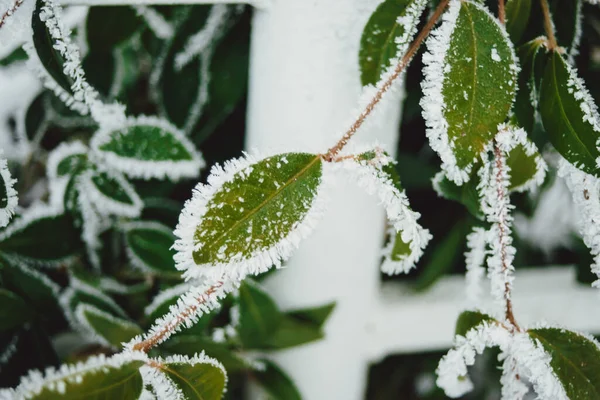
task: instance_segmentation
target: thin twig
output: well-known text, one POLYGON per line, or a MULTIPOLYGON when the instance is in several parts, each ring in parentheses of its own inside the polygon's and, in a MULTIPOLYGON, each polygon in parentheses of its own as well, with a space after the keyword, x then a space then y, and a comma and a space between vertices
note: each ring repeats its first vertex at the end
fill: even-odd
POLYGON ((6 22, 9 17, 14 14, 19 7, 24 3, 24 0, 16 0, 11 8, 8 9, 0 18, 0 28, 4 27, 3 26, 6 22))
POLYGON ((505 3, 504 0, 498 0, 498 17, 502 25, 504 25, 506 21, 505 3))
MULTIPOLYGON (((496 141, 494 148, 494 153, 497 172, 496 175, 496 183, 498 199, 503 203, 507 195, 503 181, 503 171, 505 170, 505 166, 503 162, 502 150, 496 141)), ((506 243, 503 238, 506 236, 505 226, 507 223, 507 214, 510 210, 504 210, 499 213, 499 218, 497 222, 499 231, 501 251, 502 272, 506 274, 510 269, 507 253, 506 243)), ((511 286, 508 280, 506 280, 505 285, 504 297, 506 304, 506 318, 516 329, 521 330, 514 316, 511 298, 511 286)))
POLYGON ((394 82, 401 74, 417 51, 424 40, 429 34, 448 5, 449 0, 442 0, 425 26, 410 46, 406 53, 401 59, 395 68, 393 73, 384 83, 377 92, 365 109, 340 140, 340 141, 325 154, 324 159, 329 161, 333 160, 336 156, 343 148, 362 125, 366 119, 372 112, 376 106, 381 100, 383 96, 390 88, 394 82))
POLYGON ((554 31, 554 26, 551 18, 549 6, 547 0, 540 0, 541 5, 544 18, 544 27, 546 34, 548 38, 548 50, 554 50, 558 48, 558 46, 554 31))
POLYGON ((196 298, 196 304, 186 307, 184 311, 178 314, 174 321, 166 325, 160 330, 151 336, 139 343, 133 346, 133 350, 147 352, 152 348, 163 341, 163 339, 174 331, 186 321, 189 316, 194 314, 200 306, 206 302, 210 296, 216 292, 224 283, 221 281, 211 287, 200 296, 196 298))

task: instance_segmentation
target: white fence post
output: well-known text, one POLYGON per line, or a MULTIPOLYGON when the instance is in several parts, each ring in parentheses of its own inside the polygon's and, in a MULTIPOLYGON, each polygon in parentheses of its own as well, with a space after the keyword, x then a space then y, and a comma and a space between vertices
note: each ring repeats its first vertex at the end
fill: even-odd
MULTIPOLYGON (((371 13, 380 1, 373 0, 275 0, 265 10, 255 10, 253 23, 250 75, 247 148, 268 149, 280 151, 304 151, 323 152, 337 141, 354 117, 361 88, 358 65, 358 52, 361 33, 371 13)), ((375 198, 368 196, 350 183, 342 182, 334 187, 331 193, 329 209, 313 236, 304 242, 283 271, 276 272, 265 284, 284 309, 321 305, 332 300, 337 301, 337 307, 326 327, 326 338, 320 342, 272 354, 273 358, 289 373, 306 399, 361 399, 364 395, 370 353, 366 341, 369 329, 367 316, 374 305, 379 287, 379 264, 385 222, 384 215, 375 198)), ((379 120, 377 128, 370 127, 360 132, 354 140, 379 143, 391 151, 396 148, 400 106, 399 99, 387 98, 390 111, 372 117, 379 120)))

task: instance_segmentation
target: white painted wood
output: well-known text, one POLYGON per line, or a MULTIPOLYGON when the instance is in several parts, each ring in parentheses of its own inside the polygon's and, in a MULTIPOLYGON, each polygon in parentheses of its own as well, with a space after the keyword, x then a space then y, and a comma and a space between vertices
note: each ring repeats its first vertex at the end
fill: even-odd
MULTIPOLYGON (((301 151, 324 152, 338 140, 358 113, 356 109, 361 89, 358 66, 358 55, 360 36, 369 16, 378 4, 378 0, 276 0, 267 10, 254 12, 251 55, 247 147, 280 151, 301 151)), ((305 399, 362 399, 364 393, 369 357, 366 322, 379 288, 379 265, 384 229, 384 215, 376 200, 343 180, 332 189, 329 210, 313 236, 304 242, 284 269, 272 275, 265 285, 282 307, 287 309, 320 305, 335 300, 339 304, 326 327, 326 338, 320 342, 272 354, 273 358, 291 375, 305 399)), ((388 98, 389 110, 371 118, 371 125, 360 132, 355 139, 372 143, 376 140, 391 151, 396 147, 400 108, 400 100, 388 98)))

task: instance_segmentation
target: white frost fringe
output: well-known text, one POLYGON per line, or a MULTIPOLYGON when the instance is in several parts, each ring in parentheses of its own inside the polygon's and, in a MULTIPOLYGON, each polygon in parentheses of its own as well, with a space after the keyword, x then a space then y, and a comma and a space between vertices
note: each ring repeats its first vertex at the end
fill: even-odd
POLYGON ((201 155, 190 140, 176 127, 164 119, 148 116, 140 116, 136 117, 130 117, 118 128, 108 128, 99 130, 93 137, 91 141, 91 147, 95 156, 104 163, 132 178, 139 178, 148 179, 155 178, 159 179, 168 178, 173 181, 185 178, 194 178, 198 176, 205 163, 201 155), (119 131, 124 132, 129 128, 135 126, 148 126, 157 127, 164 131, 162 135, 169 134, 182 144, 185 149, 191 156, 192 160, 162 161, 144 160, 121 156, 113 152, 100 149, 101 146, 113 140, 113 134, 119 131))
POLYGON ((142 17, 152 32, 156 37, 164 40, 172 37, 174 30, 172 25, 164 18, 162 14, 150 6, 136 5, 135 9, 138 15, 142 17))
POLYGON ((78 141, 74 141, 72 142, 63 142, 51 152, 49 156, 47 161, 47 165, 46 169, 48 178, 52 180, 55 180, 59 178, 58 173, 58 165, 64 160, 69 157, 82 154, 83 155, 87 154, 88 149, 82 142, 78 141))
POLYGON ((191 288, 188 292, 179 297, 176 304, 170 306, 170 312, 155 321, 153 325, 146 333, 131 340, 126 346, 126 348, 132 348, 142 341, 153 337, 157 337, 157 344, 164 342, 173 334, 183 329, 192 327, 202 316, 219 307, 219 301, 226 297, 231 292, 239 288, 240 281, 232 280, 228 280, 217 283, 205 284, 191 288), (206 293, 212 289, 212 293, 206 293))
POLYGON ((59 368, 49 367, 43 373, 38 370, 30 371, 26 376, 22 377, 19 386, 15 389, 16 399, 29 398, 39 395, 44 390, 48 390, 62 395, 66 395, 66 383, 73 384, 80 384, 84 382, 84 376, 88 374, 104 373, 109 369, 118 368, 132 361, 137 361, 148 362, 148 356, 142 352, 126 351, 107 358, 104 354, 89 357, 86 361, 73 364, 63 364, 59 368))
POLYGON ((252 165, 268 157, 261 157, 245 153, 243 157, 225 162, 223 166, 216 164, 212 168, 206 184, 200 183, 194 188, 192 198, 187 201, 180 215, 178 224, 174 232, 177 238, 173 247, 176 251, 174 257, 177 269, 185 271, 183 275, 186 280, 197 279, 206 279, 211 282, 221 279, 227 279, 239 280, 248 275, 256 275, 266 271, 274 265, 278 269, 299 246, 300 242, 310 234, 316 224, 321 218, 326 200, 323 191, 319 189, 327 184, 327 174, 323 171, 322 177, 311 206, 300 223, 275 245, 260 249, 256 249, 250 256, 246 257, 239 255, 224 263, 205 264, 199 265, 194 262, 193 253, 202 247, 202 243, 198 243, 194 237, 196 230, 208 209, 208 204, 225 183, 230 182, 239 174, 246 175, 252 171, 252 165))
MULTIPOLYGON (((8 168, 8 164, 5 159, 0 157, 0 175, 4 182, 4 190, 6 194, 6 201, 7 203, 5 207, 0 209, 0 227, 4 227, 7 226, 10 220, 15 213, 16 208, 18 204, 18 199, 17 192, 14 188, 14 184, 17 182, 12 176, 8 168)), ((0 156, 3 154, 0 150, 0 156)))
POLYGON ((445 61, 450 45, 452 34, 455 28, 461 6, 461 0, 451 0, 447 11, 443 14, 441 26, 432 32, 426 42, 427 51, 423 56, 424 67, 423 72, 425 78, 422 82, 423 97, 420 103, 423 109, 423 114, 427 127, 426 133, 432 148, 439 154, 442 161, 442 168, 448 178, 460 186, 469 180, 470 167, 464 170, 459 168, 448 135, 448 123, 443 115, 446 107, 442 91, 444 81, 447 70, 445 61))
POLYGON ((177 298, 185 293, 193 287, 193 282, 183 282, 183 283, 173 286, 160 292, 153 298, 151 302, 144 310, 145 316, 149 317, 158 310, 158 308, 168 301, 170 301, 177 298))
POLYGON ((350 159, 332 164, 334 168, 339 166, 351 172, 351 178, 368 193, 377 195, 385 209, 392 229, 390 230, 391 238, 383 253, 385 257, 381 270, 385 273, 391 275, 408 272, 413 269, 423 254, 423 251, 431 238, 431 234, 418 223, 421 214, 411 210, 409 202, 404 191, 399 191, 389 177, 381 171, 382 167, 393 162, 390 157, 380 154, 376 160, 359 162, 350 159), (397 234, 400 234, 403 242, 409 244, 410 253, 398 262, 391 259, 391 254, 397 234))
MULTIPOLYGON (((531 382, 540 399, 555 400, 567 400, 568 398, 561 383, 554 373, 550 365, 551 357, 539 343, 533 341, 527 333, 521 332, 512 333, 500 325, 493 323, 484 322, 467 332, 466 337, 460 336, 455 337, 455 346, 441 359, 436 372, 438 376, 437 383, 449 397, 456 398, 460 397, 472 390, 474 386, 468 376, 467 367, 474 365, 476 355, 483 353, 484 349, 498 346, 502 352, 501 358, 505 360, 504 367, 515 367, 509 371, 504 371, 502 383, 510 386, 503 388, 503 394, 519 395, 523 393, 524 389, 521 382, 509 378, 507 374, 518 373, 531 382)), ((512 400, 516 397, 506 397, 512 400)))
POLYGON ((75 308, 74 316, 79 324, 77 324, 87 336, 93 338, 98 343, 110 348, 117 349, 115 345, 111 343, 103 336, 97 332, 91 324, 85 314, 94 314, 103 319, 110 321, 111 323, 125 327, 129 326, 134 328, 138 326, 125 319, 115 317, 113 314, 106 312, 90 304, 82 303, 75 308))
POLYGON ((23 0, 0 0, 0 15, 6 15, 3 25, 0 28, 0 47, 8 46, 23 39, 25 36, 30 36, 31 24, 31 18, 35 5, 35 1, 23 0))
MULTIPOLYGON (((161 223, 153 221, 133 221, 123 225, 123 230, 126 235, 133 230, 149 230, 158 231, 169 237, 174 237, 171 229, 161 223)), ((156 273, 157 271, 149 265, 140 257, 135 252, 127 238, 126 243, 126 251, 128 258, 133 266, 142 272, 151 273, 156 273)))
POLYGON ((565 181, 572 195, 575 208, 579 211, 578 216, 578 223, 579 231, 587 247, 590 248, 591 253, 594 258, 594 262, 591 266, 591 271, 599 278, 591 285, 595 287, 600 287, 600 179, 595 177, 580 170, 564 159, 560 159, 558 175, 565 180, 565 181))
POLYGON ((101 215, 106 216, 112 215, 135 218, 141 214, 143 206, 143 201, 135 191, 134 187, 120 174, 109 169, 102 168, 98 172, 103 173, 116 182, 131 201, 131 203, 124 203, 117 200, 104 194, 93 181, 93 176, 97 174, 90 170, 84 172, 79 180, 79 190, 85 192, 88 199, 94 204, 95 208, 101 215))
POLYGON ((472 232, 467 237, 467 246, 468 250, 465 254, 466 268, 466 288, 467 302, 469 306, 475 306, 479 305, 482 297, 482 290, 483 282, 486 272, 484 265, 485 259, 487 254, 486 249, 488 242, 489 232, 480 227, 474 227, 472 232))

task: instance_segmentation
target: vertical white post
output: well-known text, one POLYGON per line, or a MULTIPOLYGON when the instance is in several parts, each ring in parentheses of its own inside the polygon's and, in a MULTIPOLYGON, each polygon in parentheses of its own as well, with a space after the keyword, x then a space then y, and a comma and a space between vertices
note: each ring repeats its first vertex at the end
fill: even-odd
MULTIPOLYGON (((304 151, 323 152, 337 142, 356 114, 358 97, 361 89, 358 64, 358 52, 361 33, 370 15, 381 0, 274 0, 266 10, 256 10, 253 23, 250 80, 247 148, 268 149, 280 151, 304 151)), ((384 214, 377 201, 349 183, 342 181, 331 190, 329 209, 313 236, 304 242, 284 269, 273 274, 265 285, 284 309, 317 306, 335 300, 338 306, 326 327, 326 338, 320 342, 273 354, 273 358, 289 373, 306 399, 363 399, 369 359, 368 332, 368 316, 374 306, 379 286, 379 265, 385 222, 384 214)), ((400 106, 399 97, 387 99, 390 110, 373 116, 378 123, 360 131, 354 140, 372 143, 376 141, 389 150, 396 148, 400 106)))

